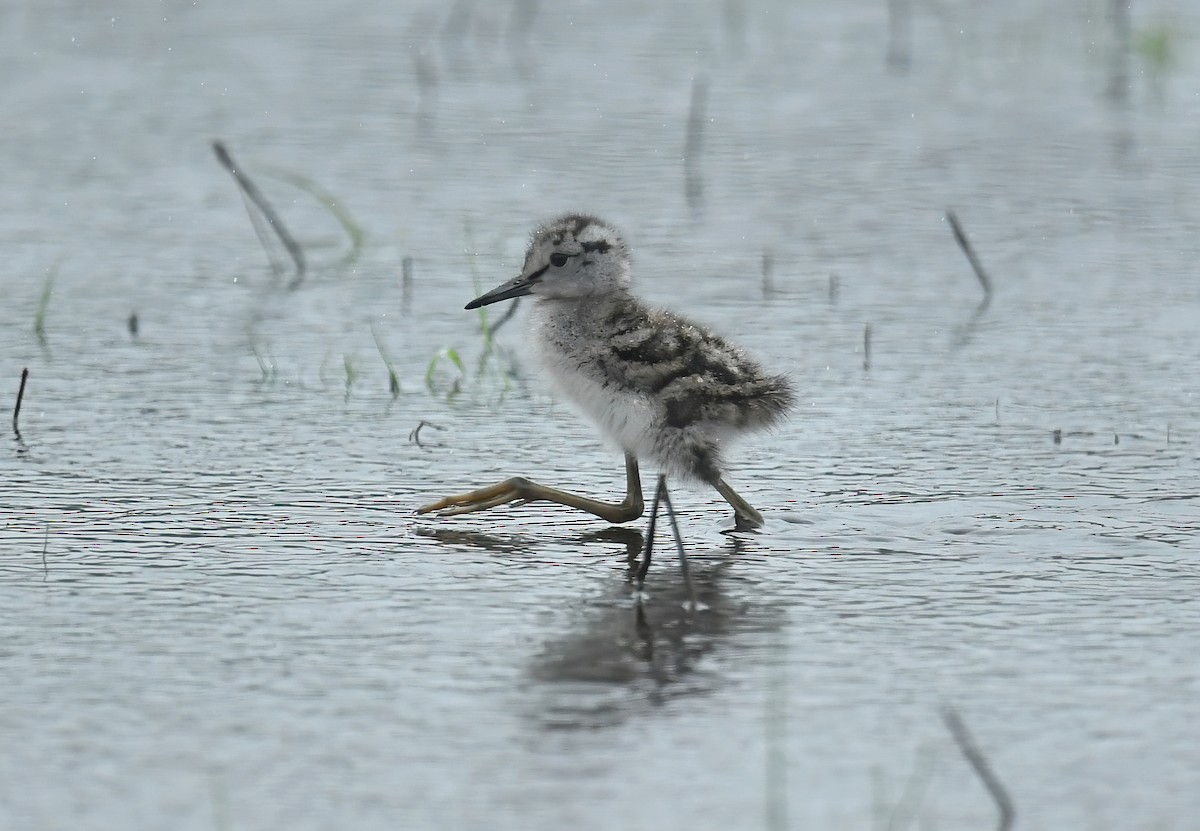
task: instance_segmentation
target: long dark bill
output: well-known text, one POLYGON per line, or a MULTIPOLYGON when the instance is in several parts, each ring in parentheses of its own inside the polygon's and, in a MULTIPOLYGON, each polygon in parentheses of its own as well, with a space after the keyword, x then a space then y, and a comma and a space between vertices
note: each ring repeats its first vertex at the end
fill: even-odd
POLYGON ((464 308, 470 310, 501 301, 530 294, 532 290, 533 285, 539 281, 546 268, 542 268, 528 275, 521 275, 472 300, 464 308))

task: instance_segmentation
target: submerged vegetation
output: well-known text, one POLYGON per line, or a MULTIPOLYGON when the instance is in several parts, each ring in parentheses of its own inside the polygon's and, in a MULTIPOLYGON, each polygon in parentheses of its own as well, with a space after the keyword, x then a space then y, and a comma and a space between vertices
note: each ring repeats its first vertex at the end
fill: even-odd
POLYGON ((263 173, 293 186, 310 196, 333 216, 345 233, 350 243, 350 248, 335 265, 349 265, 357 261, 361 256, 365 242, 366 236, 362 227, 353 217, 344 203, 314 180, 302 174, 282 168, 265 167, 263 173))
POLYGON ((270 227, 293 260, 295 268, 295 277, 292 284, 293 289, 303 280, 307 267, 306 258, 299 244, 287 229, 279 215, 257 186, 234 160, 224 143, 218 140, 212 142, 212 148, 219 162, 231 175, 239 187, 252 225, 274 271, 280 275, 284 268, 275 260, 272 247, 268 241, 270 237, 263 225, 264 221, 270 227))
POLYGON ((386 350, 378 331, 373 323, 371 326, 371 333, 380 356, 388 372, 389 386, 389 391, 394 399, 403 391, 402 390, 394 364, 386 350))
MULTIPOLYGON (((467 387, 496 391, 496 403, 502 402, 512 388, 514 376, 512 360, 506 350, 497 343, 494 336, 496 331, 513 317, 519 304, 519 299, 513 301, 506 312, 493 323, 487 305, 475 309, 482 338, 482 348, 473 372, 469 372, 458 348, 446 347, 439 350, 429 361, 425 375, 425 385, 432 394, 445 396, 449 400, 455 398, 467 387), (446 373, 441 369, 448 362, 458 373, 449 379, 445 378, 446 373)), ((484 290, 476 261, 476 250, 471 224, 468 220, 464 225, 466 244, 465 252, 468 262, 474 296, 479 296, 484 290)))
MULTIPOLYGON (((509 355, 494 339, 495 331, 513 317, 519 302, 513 302, 494 324, 486 307, 476 310, 483 346, 473 369, 469 369, 460 346, 443 346, 434 353, 425 364, 424 385, 430 394, 452 400, 467 390, 495 391, 496 403, 503 401, 512 386, 514 376, 509 355)), ((219 159, 235 178, 245 197, 250 218, 269 257, 272 246, 264 230, 264 221, 272 227, 294 259, 297 274, 287 288, 298 289, 306 271, 307 259, 256 186, 235 164, 221 142, 214 142, 213 147, 219 159)), ((308 193, 335 216, 351 242, 351 248, 339 262, 343 265, 355 262, 361 255, 367 236, 343 204, 309 177, 279 168, 268 168, 267 173, 308 193)), ((394 400, 404 392, 396 362, 389 352, 377 324, 370 323, 370 334, 387 373, 388 392, 394 400)), ((265 351, 257 337, 250 332, 250 350, 259 365, 260 382, 274 382, 278 376, 278 367, 273 357, 265 351)), ((405 256, 402 260, 402 288, 401 311, 408 315, 414 290, 413 257, 405 256)), ((472 286, 476 296, 482 291, 470 221, 463 224, 466 240, 465 252, 470 270, 472 286)), ((359 368, 349 355, 343 354, 344 389, 347 399, 360 376, 359 368)), ((45 289, 37 326, 40 339, 44 339, 42 321, 53 280, 52 274, 45 289)), ((323 361, 318 376, 325 380, 325 365, 323 361)), ((272 258, 272 267, 279 273, 279 266, 272 258)))
MULTIPOLYGON (((274 272, 281 275, 284 269, 275 256, 270 234, 264 226, 269 227, 293 261, 295 274, 288 288, 297 289, 308 271, 308 260, 301 245, 288 230, 279 214, 244 169, 237 165, 223 142, 214 140, 212 147, 219 162, 235 180, 244 199, 249 218, 274 272)), ((363 230, 341 201, 311 178, 297 172, 277 167, 266 167, 263 172, 276 179, 287 183, 308 195, 332 215, 350 240, 350 249, 333 265, 344 266, 356 262, 362 254, 365 238, 363 230)))
POLYGON ((35 317, 34 324, 34 332, 41 347, 45 348, 47 344, 45 325, 46 317, 55 284, 62 262, 61 256, 47 269, 46 276, 35 317))

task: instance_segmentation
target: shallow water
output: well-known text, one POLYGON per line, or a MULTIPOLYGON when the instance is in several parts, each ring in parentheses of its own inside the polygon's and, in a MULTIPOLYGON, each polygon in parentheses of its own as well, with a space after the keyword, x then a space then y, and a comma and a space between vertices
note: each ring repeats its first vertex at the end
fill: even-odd
POLYGON ((1019 828, 1192 829, 1200 803, 1197 531, 1198 252, 1197 69, 1189 52, 1200 9, 1184 2, 1135 12, 1136 35, 1167 31, 1178 56, 1155 81, 1152 61, 1135 55, 1128 103, 1109 101, 1105 3, 917 6, 909 72, 886 70, 887 4, 662 4, 459 4, 459 17, 434 4, 91 4, 61 1, 0 9, 0 99, 13 129, 0 132, 8 210, 0 212, 0 379, 32 372, 19 427, 0 460, 0 826, 18 828, 987 828, 995 811, 940 721, 939 707, 956 706, 1016 802, 1019 828), (769 518, 766 533, 730 537, 715 493, 673 492, 702 607, 689 613, 677 559, 662 535, 640 619, 627 577, 643 532, 536 505, 445 521, 411 516, 416 504, 515 473, 594 494, 619 492, 621 457, 547 390, 523 354, 519 321, 502 327, 488 364, 469 297, 512 276, 532 222, 573 207, 601 213, 628 230, 641 292, 733 336, 796 381, 803 402, 789 425, 732 453, 731 481, 769 518), (269 269, 232 184, 208 145, 223 138, 305 243, 314 268, 295 292, 269 269), (708 78, 699 204, 687 205, 681 157, 694 75, 708 78), (367 235, 356 260, 333 215, 270 170, 299 172, 333 193, 367 235), (997 286, 988 307, 941 214, 954 206, 997 286), (466 377, 442 359, 427 390, 425 371, 440 348, 458 350, 466 377), (40 344, 33 327, 48 274, 55 274, 40 344), (393 398, 375 332, 403 390, 393 398), (401 258, 413 257, 413 285, 401 285, 401 258))

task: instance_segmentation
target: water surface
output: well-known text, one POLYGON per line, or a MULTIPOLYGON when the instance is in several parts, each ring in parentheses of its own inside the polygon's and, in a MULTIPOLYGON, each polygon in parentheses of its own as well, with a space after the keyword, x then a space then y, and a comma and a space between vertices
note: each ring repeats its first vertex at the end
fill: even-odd
POLYGON ((32 371, 20 424, 0 458, 0 826, 19 828, 791 828, 989 827, 995 810, 940 722, 939 706, 957 706, 1015 800, 1021 828, 1188 829, 1200 808, 1197 531, 1197 256, 1195 3, 1135 9, 1135 36, 1166 36, 1178 59, 1162 67, 1135 51, 1126 102, 1109 99, 1111 30, 1098 3, 917 6, 908 72, 887 69, 887 4, 540 4, 300 3, 10 3, 0 14, 6 210, 0 213, 0 379, 32 371), (464 301, 515 273, 531 224, 568 208, 598 212, 627 229, 640 292, 727 333, 795 380, 802 402, 790 424, 733 452, 731 480, 769 519, 762 535, 724 536, 725 508, 714 494, 677 488, 674 496, 703 608, 693 613, 665 535, 639 618, 627 577, 644 525, 619 530, 563 509, 530 506, 448 521, 411 516, 416 504, 517 473, 597 495, 621 490, 621 456, 549 392, 524 354, 520 320, 505 325, 483 370, 484 341, 464 301), (224 139, 304 242, 314 267, 295 292, 270 271, 232 181, 211 156, 211 139, 224 139), (694 78, 708 83, 698 165, 703 199, 687 204, 682 157, 694 78), (366 233, 358 257, 332 214, 271 170, 302 174, 329 190, 366 233), (942 215, 955 207, 997 285, 989 308, 942 215), (440 349, 455 349, 467 371, 441 360, 428 390, 425 371, 440 349), (34 325, 47 275, 55 274, 40 342, 34 325), (403 389, 393 398, 377 338, 403 389), (401 285, 402 258, 413 258, 413 285, 401 285))

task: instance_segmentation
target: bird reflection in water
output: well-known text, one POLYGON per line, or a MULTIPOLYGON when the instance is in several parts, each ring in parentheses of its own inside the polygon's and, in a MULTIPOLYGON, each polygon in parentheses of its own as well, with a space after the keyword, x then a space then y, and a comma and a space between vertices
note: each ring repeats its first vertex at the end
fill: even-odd
MULTIPOLYGON (((578 611, 569 617, 570 627, 559 635, 550 637, 532 658, 527 674, 537 683, 529 698, 531 719, 546 729, 587 729, 619 724, 677 698, 708 693, 718 688, 726 676, 715 654, 729 638, 743 633, 779 629, 785 618, 777 609, 730 597, 724 588, 730 570, 737 565, 736 555, 755 545, 733 535, 722 536, 720 547, 710 549, 689 545, 694 605, 681 572, 666 569, 644 592, 637 589, 637 575, 645 542, 642 531, 620 527, 610 527, 566 538, 583 552, 617 544, 627 579, 611 582, 599 594, 576 600, 578 611)), ((528 554, 546 540, 440 528, 417 528, 416 532, 448 544, 476 547, 498 554, 528 554)))

